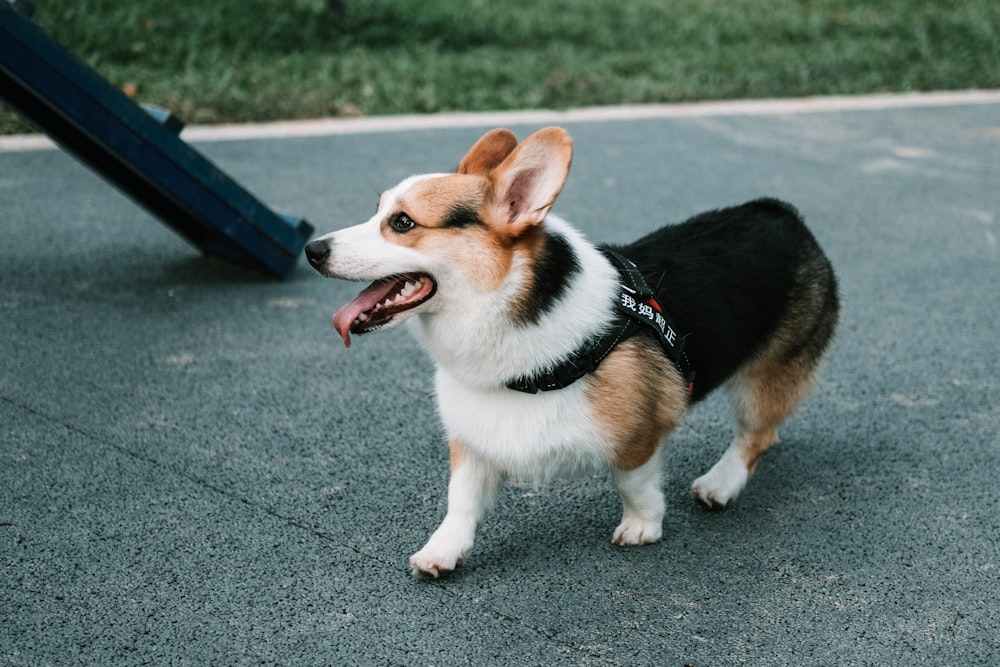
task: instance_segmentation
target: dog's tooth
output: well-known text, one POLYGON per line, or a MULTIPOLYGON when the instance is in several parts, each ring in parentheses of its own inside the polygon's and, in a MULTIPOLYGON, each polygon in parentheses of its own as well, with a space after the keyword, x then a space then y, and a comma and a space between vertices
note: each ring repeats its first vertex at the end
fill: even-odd
POLYGON ((362 313, 357 317, 357 321, 362 322, 362 323, 368 320, 368 316, 366 313, 362 313))

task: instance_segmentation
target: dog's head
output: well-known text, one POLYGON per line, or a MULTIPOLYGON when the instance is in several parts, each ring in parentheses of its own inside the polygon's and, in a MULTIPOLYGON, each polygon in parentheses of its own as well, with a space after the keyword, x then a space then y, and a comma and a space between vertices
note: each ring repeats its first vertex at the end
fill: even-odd
POLYGON ((320 237, 306 245, 305 252, 310 264, 324 276, 372 283, 334 315, 333 322, 347 346, 350 342, 350 333, 361 334, 392 326, 417 313, 442 309, 456 295, 492 293, 501 288, 513 264, 517 249, 528 249, 537 242, 538 230, 566 181, 572 156, 572 143, 566 130, 546 127, 519 144, 511 132, 500 128, 483 135, 464 157, 454 173, 411 176, 381 195, 375 215, 364 223, 320 237))

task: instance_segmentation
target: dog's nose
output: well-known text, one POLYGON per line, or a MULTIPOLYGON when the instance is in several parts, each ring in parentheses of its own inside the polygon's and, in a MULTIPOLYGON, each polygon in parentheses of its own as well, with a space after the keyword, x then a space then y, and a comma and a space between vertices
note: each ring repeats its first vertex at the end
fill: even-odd
POLYGON ((304 249, 307 258, 309 262, 313 267, 318 269, 322 267, 330 255, 330 246, 327 241, 316 240, 307 244, 304 249))

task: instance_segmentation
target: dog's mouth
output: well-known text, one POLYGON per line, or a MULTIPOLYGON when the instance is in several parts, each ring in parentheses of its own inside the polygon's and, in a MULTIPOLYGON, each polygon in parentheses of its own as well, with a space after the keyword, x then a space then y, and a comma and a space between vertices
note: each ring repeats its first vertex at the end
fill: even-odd
POLYGON ((428 274, 408 273, 389 277, 377 280, 367 287, 353 300, 339 309, 333 316, 333 327, 341 334, 346 348, 350 346, 350 333, 361 334, 376 331, 387 326, 401 314, 420 305, 433 296, 436 290, 436 283, 428 274))

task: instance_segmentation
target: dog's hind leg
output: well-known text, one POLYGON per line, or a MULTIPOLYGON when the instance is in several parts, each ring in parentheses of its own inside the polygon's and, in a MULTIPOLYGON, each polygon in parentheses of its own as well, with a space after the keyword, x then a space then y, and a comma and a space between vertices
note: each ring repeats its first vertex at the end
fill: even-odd
POLYGON ((503 475, 494 467, 453 439, 449 444, 451 463, 451 476, 448 489, 448 506, 445 518, 423 548, 409 559, 413 574, 426 579, 435 579, 449 574, 460 565, 473 547, 476 527, 485 514, 492 506, 503 475))
POLYGON ((704 475, 693 482, 692 491, 697 501, 710 508, 723 508, 740 494, 762 455, 779 440, 778 427, 794 411, 813 385, 818 360, 809 360, 801 358, 789 361, 760 359, 750 363, 727 382, 726 386, 736 422, 736 436, 720 460, 704 475))
POLYGON ((778 427, 797 407, 812 385, 813 372, 811 368, 803 368, 801 364, 782 364, 758 360, 736 374, 726 385, 736 421, 736 435, 729 447, 712 469, 694 481, 690 490, 704 506, 716 509, 724 507, 741 493, 761 457, 778 439, 778 427))
POLYGON ((817 248, 812 258, 800 267, 793 303, 767 345, 753 358, 744 364, 726 383, 736 422, 736 437, 721 459, 704 475, 693 482, 692 491, 697 500, 711 508, 723 508, 741 492, 761 457, 778 439, 778 427, 794 411, 813 385, 823 356, 836 330, 839 310, 836 281, 829 263, 817 248))

